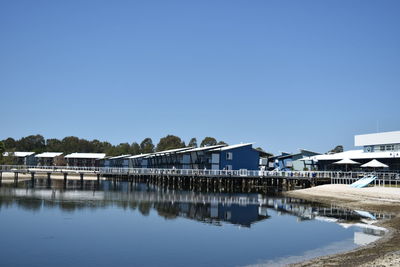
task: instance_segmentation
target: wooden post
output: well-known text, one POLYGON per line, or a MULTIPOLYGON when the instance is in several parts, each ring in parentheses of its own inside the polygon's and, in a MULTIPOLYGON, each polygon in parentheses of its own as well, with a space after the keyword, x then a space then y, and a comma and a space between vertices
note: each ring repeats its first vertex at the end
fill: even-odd
POLYGON ((82 186, 83 184, 84 174, 82 173, 80 173, 80 179, 82 186))
POLYGON ((2 184, 2 171, 0 171, 0 187, 2 184))
POLYGON ((18 182, 18 172, 14 172, 14 181, 16 185, 18 182))
POLYGON ((35 182, 34 178, 35 174, 34 172, 31 172, 31 185, 34 186, 34 182, 35 182))
POLYGON ((68 173, 66 171, 64 174, 63 172, 64 180, 64 185, 68 184, 67 183, 67 177, 68 173))
POLYGON ((97 181, 99 184, 100 180, 100 174, 98 172, 97 177, 97 181))

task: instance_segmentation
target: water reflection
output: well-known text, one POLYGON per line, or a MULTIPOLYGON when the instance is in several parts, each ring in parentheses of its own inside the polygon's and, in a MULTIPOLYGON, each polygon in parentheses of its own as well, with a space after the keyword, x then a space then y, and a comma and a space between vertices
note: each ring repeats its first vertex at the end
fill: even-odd
POLYGON ((390 215, 345 209, 333 205, 329 206, 298 199, 285 197, 278 195, 265 195, 250 193, 243 194, 217 193, 198 193, 187 191, 176 191, 163 189, 152 185, 123 182, 103 181, 99 184, 95 181, 89 181, 85 183, 83 189, 79 183, 69 185, 69 189, 65 191, 59 180, 48 190, 47 186, 30 188, 27 183, 17 188, 13 187, 6 187, 0 188, 0 207, 15 204, 24 209, 38 211, 42 208, 56 207, 66 211, 88 208, 102 208, 113 205, 126 209, 138 210, 143 216, 147 216, 153 208, 159 215, 167 220, 182 217, 219 226, 223 222, 249 227, 253 224, 269 218, 269 210, 275 210, 279 216, 286 214, 296 216, 298 221, 309 220, 320 220, 334 222, 345 222, 353 224, 363 224, 372 222, 376 218, 390 218, 390 215))
MULTIPOLYGON (((21 221, 44 217, 35 223, 48 235, 47 231, 54 229, 53 235, 62 240, 67 239, 76 232, 76 238, 86 247, 94 246, 98 266, 121 265, 129 266, 133 263, 142 266, 211 266, 234 266, 251 264, 258 262, 273 264, 280 262, 296 261, 329 253, 334 253, 373 242, 385 233, 385 229, 372 225, 375 219, 390 218, 390 215, 343 209, 333 205, 328 206, 299 199, 282 197, 281 195, 248 193, 204 193, 169 190, 146 184, 108 181, 87 181, 82 185, 77 181, 70 181, 65 189, 62 181, 53 180, 50 189, 45 182, 37 181, 33 189, 28 182, 20 183, 18 187, 4 186, 0 189, 0 222, 10 230, 18 220, 6 215, 11 212, 12 216, 22 216, 19 210, 39 215, 35 216, 27 214, 21 221), (129 248, 134 247, 135 258, 131 259, 124 254, 114 258, 109 256, 109 252, 117 253, 126 249, 124 244, 129 244, 129 248), (170 257, 171 253, 165 244, 173 244, 172 248, 183 253, 178 257, 170 257), (218 255, 198 259, 198 250, 207 255, 211 255, 217 249, 218 255), (91 242, 79 238, 92 230, 91 242), (79 229, 85 220, 93 220, 88 228, 79 229), (158 252, 158 259, 147 255, 148 251, 158 252), (72 218, 70 223, 65 223, 65 214, 72 218), (59 213, 63 214, 59 222, 54 215, 59 213), (62 231, 56 230, 56 225, 62 225, 62 231), (183 236, 181 241, 182 233, 191 233, 188 237, 183 236), (114 247, 103 247, 110 242, 114 247), (9 219, 9 226, 4 220, 9 219), (109 235, 110 230, 115 236, 109 235)), ((23 224, 17 231, 25 231, 25 236, 19 236, 30 249, 47 245, 47 239, 27 238, 33 233, 23 224)), ((9 247, 0 245, 0 255, 10 260, 23 260, 18 258, 8 258, 5 251, 9 247)), ((14 236, 10 235, 7 239, 7 232, 0 229, 0 234, 6 240, 13 240, 14 236)), ((69 245, 65 248, 61 241, 58 248, 78 253, 69 245)), ((78 256, 75 263, 83 266, 86 259, 78 256)), ((58 256, 58 252, 54 252, 54 261, 58 256)))

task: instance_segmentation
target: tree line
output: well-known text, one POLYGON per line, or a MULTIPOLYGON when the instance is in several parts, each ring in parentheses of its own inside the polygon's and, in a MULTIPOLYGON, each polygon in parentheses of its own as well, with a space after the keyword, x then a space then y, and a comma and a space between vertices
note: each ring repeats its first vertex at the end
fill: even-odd
MULTIPOLYGON (((165 150, 188 147, 198 147, 197 138, 191 138, 187 145, 185 143, 180 137, 173 135, 168 135, 160 139, 158 143, 154 144, 152 139, 148 137, 139 142, 125 143, 121 143, 117 145, 113 145, 106 141, 100 141, 96 139, 92 140, 87 140, 73 136, 69 136, 62 139, 50 138, 52 139, 46 139, 41 135, 30 135, 17 140, 10 137, 0 141, 0 159, 2 156, 3 152, 27 151, 39 153, 46 152, 62 152, 67 154, 75 152, 86 153, 104 153, 108 156, 114 156, 126 154, 134 155, 144 153, 151 153, 165 150)), ((200 147, 222 144, 226 144, 224 141, 218 141, 212 137, 206 137, 200 142, 200 147)))

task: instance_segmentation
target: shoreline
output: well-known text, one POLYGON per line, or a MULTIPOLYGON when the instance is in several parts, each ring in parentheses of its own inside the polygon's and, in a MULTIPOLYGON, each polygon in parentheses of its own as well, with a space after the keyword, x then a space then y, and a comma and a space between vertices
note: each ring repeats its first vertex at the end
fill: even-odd
POLYGON ((367 245, 342 253, 328 255, 319 257, 301 262, 287 265, 292 267, 307 266, 396 266, 400 265, 400 188, 375 187, 363 188, 352 188, 347 185, 323 185, 311 188, 292 191, 283 193, 285 196, 292 197, 328 204, 334 204, 343 208, 358 209, 375 212, 389 213, 395 216, 391 219, 379 221, 375 225, 386 228, 389 231, 380 239, 367 245))

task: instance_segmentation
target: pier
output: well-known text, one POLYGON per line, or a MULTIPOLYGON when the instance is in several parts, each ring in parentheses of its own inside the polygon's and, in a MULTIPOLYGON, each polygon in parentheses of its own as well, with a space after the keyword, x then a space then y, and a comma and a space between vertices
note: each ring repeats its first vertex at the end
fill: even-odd
MULTIPOLYGON (((349 184, 357 180, 367 174, 366 172, 344 172, 322 171, 272 171, 250 170, 226 170, 172 169, 134 168, 84 167, 62 166, 34 166, 12 165, 0 165, 0 184, 5 173, 12 176, 16 184, 23 175, 25 181, 30 179, 33 186, 37 177, 46 178, 49 185, 55 176, 66 184, 69 179, 79 180, 82 184, 87 179, 100 181, 100 179, 111 179, 117 181, 141 182, 174 189, 182 189, 184 188, 195 191, 237 191, 250 192, 251 188, 272 187, 282 190, 292 190, 296 188, 305 188, 321 184, 334 183, 349 184)), ((374 183, 378 186, 391 185, 400 186, 400 173, 376 172, 375 174, 378 178, 374 183)))

